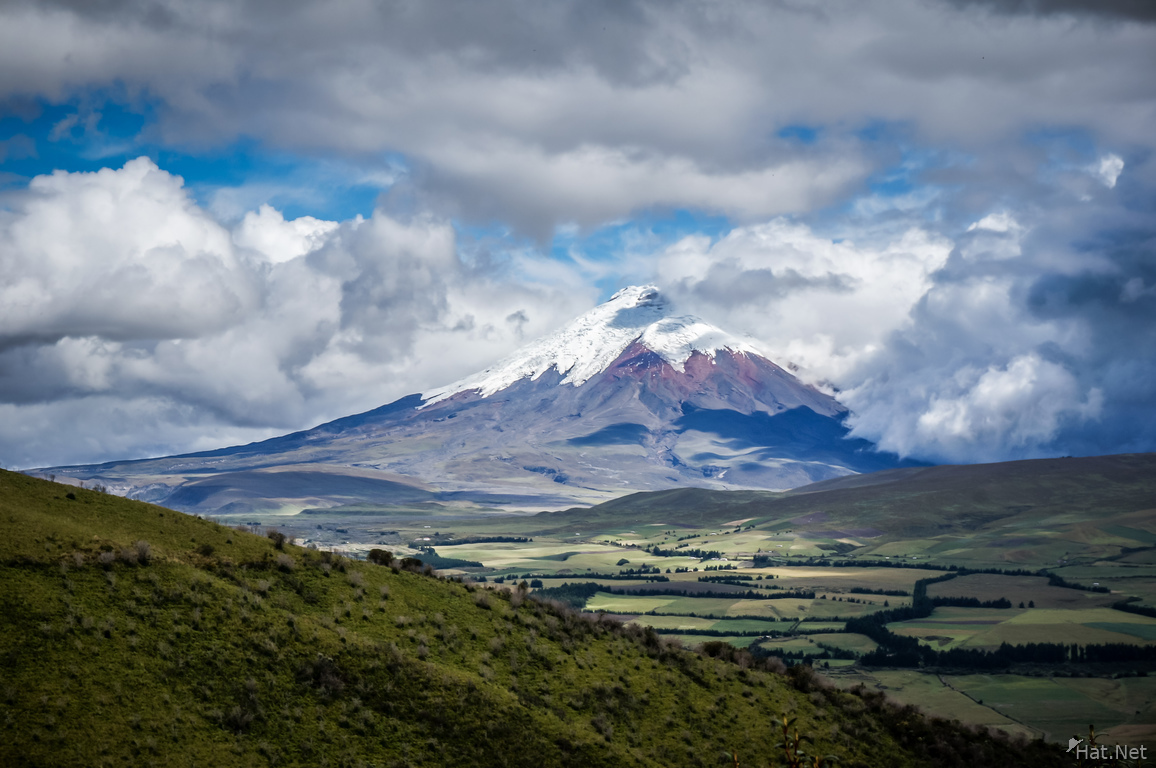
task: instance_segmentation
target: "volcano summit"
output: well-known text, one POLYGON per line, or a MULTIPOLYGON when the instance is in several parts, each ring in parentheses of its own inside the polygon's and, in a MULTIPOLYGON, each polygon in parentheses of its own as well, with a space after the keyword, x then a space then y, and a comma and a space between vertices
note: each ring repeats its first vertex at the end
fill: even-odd
POLYGON ((98 481, 116 492, 183 510, 205 513, 290 512, 310 507, 413 508, 464 503, 539 509, 597 502, 630 492, 689 486, 734 489, 786 489, 833 477, 904 465, 896 455, 878 452, 870 442, 848 437, 846 410, 837 400, 803 383, 739 339, 692 316, 676 315, 657 287, 629 287, 551 335, 531 343, 491 367, 452 384, 304 431, 244 446, 173 457, 44 470, 80 479, 98 481))

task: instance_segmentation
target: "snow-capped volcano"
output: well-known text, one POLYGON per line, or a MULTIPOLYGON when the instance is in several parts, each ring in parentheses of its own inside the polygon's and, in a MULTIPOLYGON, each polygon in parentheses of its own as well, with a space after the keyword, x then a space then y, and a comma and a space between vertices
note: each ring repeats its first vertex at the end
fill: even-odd
POLYGON ((654 352, 678 372, 683 372, 686 361, 696 351, 713 358, 718 351, 727 350, 733 353, 757 353, 751 345, 693 316, 671 316, 669 303, 656 286, 632 286, 616 292, 610 299, 554 333, 530 343, 491 367, 446 386, 422 394, 430 405, 460 392, 477 391, 485 398, 523 379, 536 379, 551 369, 564 376, 559 383, 579 386, 606 370, 627 348, 636 343, 654 352))
POLYGON ((56 474, 96 480, 135 497, 201 513, 241 513, 350 505, 390 508, 468 503, 538 509, 594 502, 631 492, 685 486, 728 488, 785 489, 828 478, 898 466, 898 456, 876 452, 865 440, 848 438, 845 408, 831 397, 803 383, 743 341, 692 316, 678 314, 656 287, 628 287, 556 332, 528 344, 487 369, 450 385, 404 398, 374 410, 259 443, 186 456, 51 470, 56 474))

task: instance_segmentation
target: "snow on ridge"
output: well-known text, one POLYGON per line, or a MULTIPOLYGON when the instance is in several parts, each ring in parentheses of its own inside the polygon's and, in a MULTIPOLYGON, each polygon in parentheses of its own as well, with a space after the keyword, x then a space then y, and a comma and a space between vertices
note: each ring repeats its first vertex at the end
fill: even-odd
POLYGON ((722 348, 741 353, 759 354, 752 346, 693 316, 669 316, 670 304, 654 285, 628 287, 615 293, 610 300, 596 307, 554 333, 530 343, 487 369, 446 386, 423 393, 424 406, 438 402, 460 392, 476 390, 485 398, 525 378, 536 379, 552 368, 565 375, 561 383, 579 386, 608 368, 628 346, 637 341, 658 354, 679 372, 683 372, 685 361, 696 351, 712 356, 722 348))

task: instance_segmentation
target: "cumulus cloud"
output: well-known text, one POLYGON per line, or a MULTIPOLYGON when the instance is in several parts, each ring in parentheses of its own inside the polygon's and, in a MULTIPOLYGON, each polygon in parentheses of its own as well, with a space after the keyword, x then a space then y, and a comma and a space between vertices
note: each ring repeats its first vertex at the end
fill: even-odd
POLYGON ((29 341, 54 342, 68 337, 93 336, 120 341, 144 339, 192 337, 233 324, 258 300, 233 252, 227 232, 190 202, 179 178, 159 170, 149 159, 141 158, 120 169, 74 174, 60 172, 34 179, 17 209, 0 217, 0 269, 7 277, 0 286, 0 350, 29 341))
POLYGON ((873 354, 891 331, 910 323, 910 311, 930 287, 932 274, 946 262, 952 243, 921 228, 911 228, 893 240, 875 243, 836 242, 815 233, 806 225, 779 218, 762 225, 737 228, 715 243, 701 237, 689 237, 665 250, 658 259, 656 274, 682 303, 694 306, 723 326, 751 335, 773 359, 788 361, 801 368, 813 382, 836 382, 864 356, 873 354))
MULTIPOLYGON (((965 364, 949 377, 907 399, 907 405, 916 407, 892 411, 886 420, 875 421, 881 414, 865 407, 855 421, 860 432, 877 431, 882 444, 905 455, 917 454, 949 461, 997 461, 1012 457, 1036 456, 1053 443, 1065 421, 1075 427, 1100 416, 1104 396, 1097 387, 1082 393, 1075 377, 1062 366, 1031 353, 1015 357, 1005 365, 980 370, 965 364)), ((854 392, 849 399, 854 403, 860 393, 854 392)))
POLYGON ((228 230, 192 201, 180 180, 142 157, 118 169, 37 177, 0 224, 0 407, 5 413, 0 453, 17 465, 95 460, 206 447, 217 440, 248 441, 371 407, 455 379, 491 361, 527 334, 540 335, 589 305, 594 294, 521 279, 514 287, 499 268, 479 271, 458 257, 453 227, 428 215, 402 221, 380 213, 339 223, 305 217, 287 222, 277 210, 262 207, 228 230))
POLYGON ((1156 264, 1151 227, 1139 213, 1126 225, 1103 207, 1072 199, 1055 211, 994 211, 959 229, 953 239, 918 226, 894 234, 891 227, 860 229, 860 238, 836 240, 800 222, 783 219, 733 230, 715 243, 704 237, 689 237, 657 254, 654 273, 680 301, 719 325, 744 332, 773 359, 792 366, 801 377, 832 392, 851 409, 853 431, 888 450, 933 461, 968 462, 1151 449, 1156 443, 1156 400, 1145 377, 1156 377, 1151 331, 1156 325, 1156 264))
POLYGON ((1156 444, 1156 403, 1149 380, 1156 375, 1150 330, 1156 326, 1156 291, 1147 290, 1154 276, 1153 232, 1137 219, 1126 236, 1108 226, 1102 215, 1071 208, 1048 214, 1031 226, 976 230, 962 234, 943 268, 933 274, 926 292, 910 309, 910 323, 893 331, 871 356, 864 356, 839 380, 846 388, 838 395, 853 411, 854 432, 892 450, 933 460, 963 462, 1072 454, 1082 455, 1149 450, 1156 444), (1069 240, 1066 225, 1084 233, 1082 241, 1069 240))
POLYGON ((233 242, 238 246, 252 249, 272 263, 281 263, 304 255, 320 247, 337 226, 336 222, 319 220, 311 216, 303 216, 287 222, 281 213, 268 204, 261 204, 257 211, 247 212, 232 235, 233 242))

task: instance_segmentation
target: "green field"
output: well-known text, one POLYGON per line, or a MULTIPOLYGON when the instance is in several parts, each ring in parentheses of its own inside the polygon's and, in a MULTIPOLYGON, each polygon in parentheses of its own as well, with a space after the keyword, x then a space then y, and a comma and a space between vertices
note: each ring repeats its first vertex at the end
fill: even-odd
POLYGON ((945 681, 936 676, 908 670, 865 670, 844 668, 831 677, 838 685, 849 688, 860 684, 885 693, 890 697, 905 704, 909 704, 940 717, 951 718, 970 725, 993 727, 1011 734, 1021 734, 1030 738, 1044 737, 1045 732, 1041 729, 1011 718, 988 706, 978 703, 963 691, 952 681, 945 681))
POLYGON ((892 623, 888 628, 898 634, 916 637, 941 649, 958 647, 975 648, 995 648, 1002 643, 1019 644, 1047 642, 1061 642, 1087 644, 1118 643, 1145 644, 1156 641, 1156 619, 1125 613, 1107 608, 1094 607, 1083 610, 1039 609, 1002 609, 938 607, 929 618, 892 623))
MULTIPOLYGON (((1156 722, 1156 678, 1128 678, 1117 680, 1070 678, 1028 678, 1006 675, 970 675, 947 678, 950 684, 974 699, 1010 718, 1043 730, 1050 740, 1061 741, 1072 735, 1085 735, 1089 724, 1096 724, 1099 729, 1110 723, 1119 726, 1150 726, 1156 722)), ((1147 743, 1155 743, 1156 731, 1151 731, 1147 743)))

